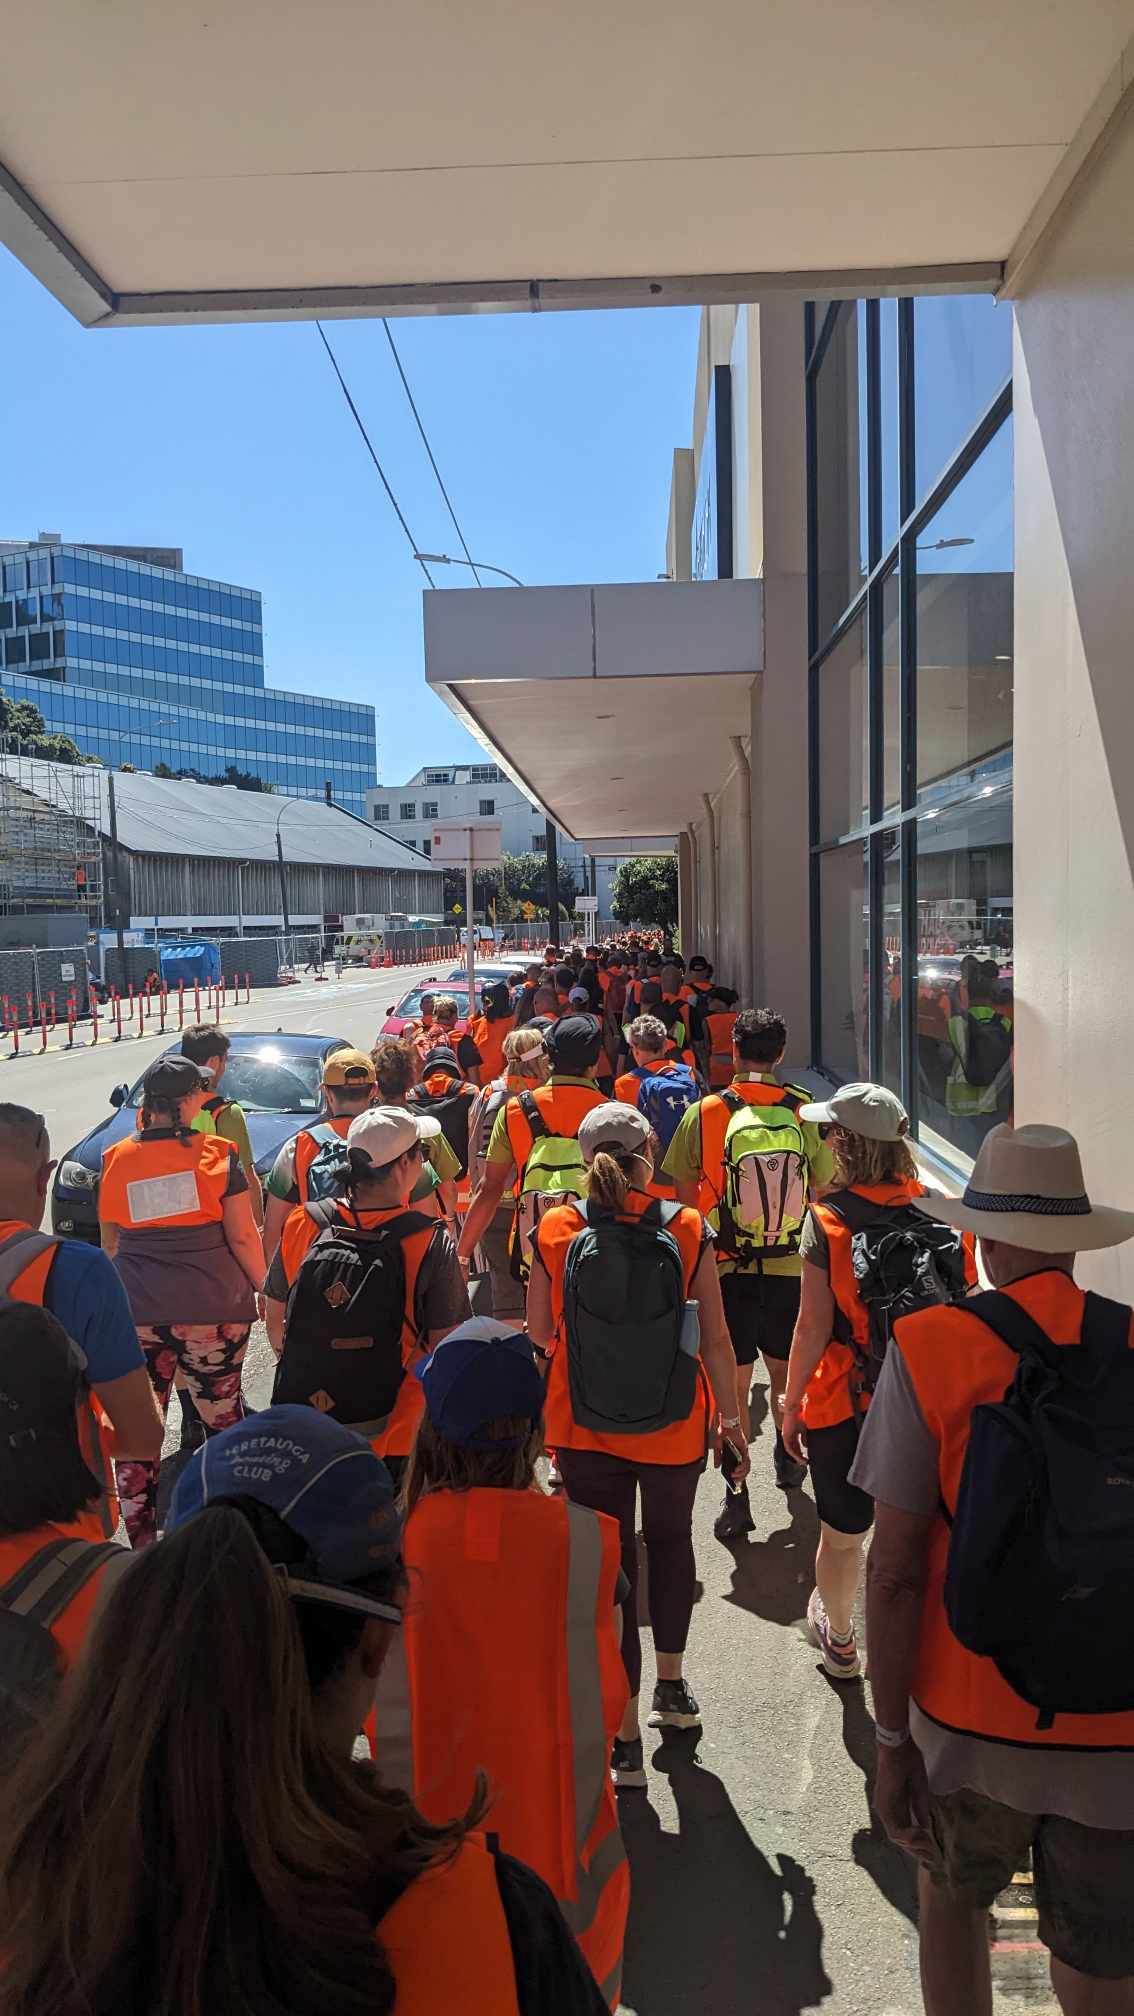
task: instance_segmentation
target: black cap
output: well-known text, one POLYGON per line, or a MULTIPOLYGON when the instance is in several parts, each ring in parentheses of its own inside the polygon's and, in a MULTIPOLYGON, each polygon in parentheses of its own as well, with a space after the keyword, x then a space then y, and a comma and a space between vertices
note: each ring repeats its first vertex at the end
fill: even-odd
POLYGON ((210 1074, 181 1052, 172 1052, 157 1059, 147 1068, 142 1081, 143 1096, 174 1100, 191 1096, 194 1092, 211 1090, 212 1080, 210 1074))
MULTIPOLYGON (((14 1301, 0 1309, 0 1449, 20 1448, 47 1435, 73 1440, 78 1448, 75 1405, 86 1386, 86 1357, 53 1314, 37 1306, 14 1301)), ((92 1477, 92 1495, 98 1489, 92 1477)))
POLYGON ((570 1073, 586 1069, 598 1060, 602 1047, 602 1028, 597 1018, 589 1014, 572 1014, 560 1018, 548 1031, 545 1040, 554 1071, 570 1073))

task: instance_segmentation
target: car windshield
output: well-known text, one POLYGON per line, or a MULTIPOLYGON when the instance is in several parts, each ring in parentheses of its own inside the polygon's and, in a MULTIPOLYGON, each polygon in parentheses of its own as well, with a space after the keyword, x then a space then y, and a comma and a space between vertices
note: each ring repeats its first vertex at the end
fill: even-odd
POLYGON ((397 1016, 407 1020, 420 1018, 422 1000, 427 995, 432 995, 435 999, 442 994, 455 1000, 460 1017, 464 1018, 467 1014, 467 990, 460 990, 444 984, 413 991, 406 995, 392 1012, 397 1016))
MULTIPOLYGON (((316 1113, 321 1105, 321 1059, 318 1053, 289 1053, 270 1043, 261 1048, 232 1051, 220 1088, 223 1097, 237 1101, 250 1113, 316 1113)), ((136 1108, 141 1102, 141 1082, 132 1091, 128 1104, 136 1108)))
MULTIPOLYGON (((476 965, 475 976, 478 984, 506 981, 510 982, 517 978, 522 969, 504 965, 476 965)), ((454 969, 450 977, 453 979, 466 977, 467 968, 454 969)))

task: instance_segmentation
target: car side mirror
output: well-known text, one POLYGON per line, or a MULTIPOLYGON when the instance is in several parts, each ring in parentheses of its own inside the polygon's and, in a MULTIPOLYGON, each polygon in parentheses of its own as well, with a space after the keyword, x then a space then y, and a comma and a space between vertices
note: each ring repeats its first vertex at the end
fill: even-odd
POLYGON ((386 1012, 391 1015, 395 1014, 397 1010, 397 1004, 390 1004, 386 1012))
POLYGON ((124 1083, 114 1087, 110 1095, 110 1104, 117 1109, 121 1108, 126 1102, 129 1092, 129 1087, 124 1083))

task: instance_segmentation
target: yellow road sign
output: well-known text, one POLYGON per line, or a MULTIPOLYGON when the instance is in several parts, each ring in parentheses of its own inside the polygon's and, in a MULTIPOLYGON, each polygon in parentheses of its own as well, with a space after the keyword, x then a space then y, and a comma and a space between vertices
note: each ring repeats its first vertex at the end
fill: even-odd
POLYGON ((532 921, 536 915, 536 907, 531 901, 524 901, 520 906, 524 917, 526 921, 532 921))
POLYGON ((451 906, 453 914, 458 916, 463 914, 463 907, 458 901, 451 906))

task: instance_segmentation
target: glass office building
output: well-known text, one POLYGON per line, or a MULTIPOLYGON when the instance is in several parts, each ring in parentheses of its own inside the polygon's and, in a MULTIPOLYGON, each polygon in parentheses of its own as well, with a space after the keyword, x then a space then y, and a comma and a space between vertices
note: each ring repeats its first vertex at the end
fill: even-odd
POLYGON ((839 1079, 880 1079, 902 1094, 921 1140, 953 1162, 974 1155, 985 1132, 1012 1111, 1013 935, 1012 818, 1013 646, 1013 458, 1010 311, 984 296, 808 304, 805 314, 809 576, 812 984, 815 1061, 839 1079))
POLYGON ((175 550, 102 548, 43 541, 0 543, 0 672, 7 696, 37 705, 49 730, 68 734, 84 753, 151 771, 160 763, 212 777, 233 766, 258 776, 286 795, 321 798, 328 779, 338 805, 365 816, 365 793, 376 777, 375 713, 369 706, 265 686, 261 599, 256 591, 184 573, 175 550))

